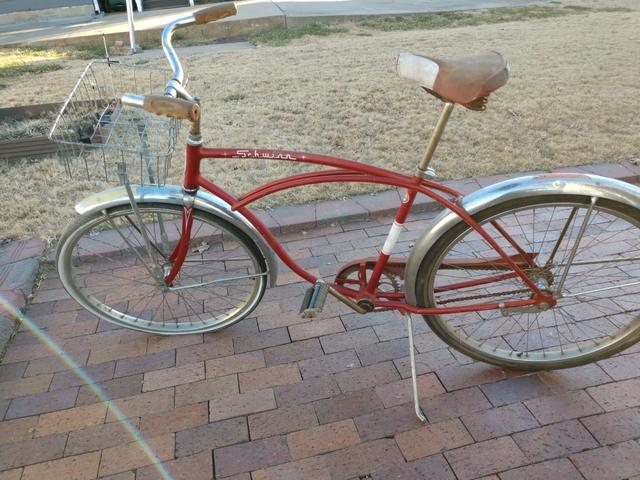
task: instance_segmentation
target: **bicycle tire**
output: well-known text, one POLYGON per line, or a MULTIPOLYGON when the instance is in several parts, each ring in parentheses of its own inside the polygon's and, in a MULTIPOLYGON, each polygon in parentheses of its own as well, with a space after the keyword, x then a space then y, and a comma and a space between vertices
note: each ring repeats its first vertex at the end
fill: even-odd
MULTIPOLYGON (((223 219, 194 208, 192 233, 187 258, 169 291, 161 288, 148 270, 152 263, 140 230, 136 230, 136 217, 131 206, 127 204, 78 218, 67 227, 58 245, 56 260, 60 279, 67 291, 80 305, 100 318, 120 326, 151 333, 168 335, 205 332, 223 329, 245 318, 259 303, 265 290, 267 269, 264 257, 255 242, 239 229, 223 219)), ((137 205, 151 244, 153 255, 161 268, 168 264, 166 259, 180 236, 182 212, 181 205, 153 202, 139 202, 137 205)))
MULTIPOLYGON (((525 312, 495 310, 451 315, 424 315, 425 319, 433 331, 450 346, 472 358, 498 366, 526 370, 546 370, 576 367, 606 358, 631 346, 640 339, 640 285, 634 283, 640 273, 640 210, 605 198, 597 200, 578 245, 556 305, 547 311, 525 312)), ((527 275, 553 293, 557 290, 569 258, 590 205, 590 197, 571 194, 516 199, 497 204, 476 213, 474 217, 510 256, 517 252, 494 227, 492 222, 496 222, 522 246, 526 252, 535 254, 534 268, 527 269, 527 275)), ((497 267, 486 268, 486 264, 497 265, 491 258, 497 255, 485 240, 464 222, 459 222, 444 233, 422 259, 416 285, 416 296, 419 306, 457 306, 530 299, 532 292, 520 278, 503 279, 484 285, 464 284, 460 282, 509 273, 497 267), (479 270, 459 259, 483 259, 484 268, 479 270)))

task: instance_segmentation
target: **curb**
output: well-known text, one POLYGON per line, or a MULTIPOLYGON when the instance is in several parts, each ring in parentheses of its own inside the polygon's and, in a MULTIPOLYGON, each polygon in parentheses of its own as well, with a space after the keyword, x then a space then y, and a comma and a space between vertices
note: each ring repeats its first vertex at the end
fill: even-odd
POLYGON ((0 361, 9 346, 12 338, 19 325, 19 320, 13 310, 23 311, 31 294, 45 246, 44 242, 39 239, 33 239, 25 242, 12 242, 0 247, 0 361))
MULTIPOLYGON (((400 205, 404 193, 403 189, 395 189, 371 195, 359 195, 341 200, 331 200, 305 205, 285 205, 274 209, 253 211, 273 234, 282 234, 327 226, 333 224, 343 224, 393 215, 400 205)), ((37 238, 24 242, 13 241, 0 248, 0 361, 9 346, 13 335, 17 329, 18 319, 5 304, 6 303, 23 312, 29 298, 34 292, 33 286, 45 247, 44 243, 37 238)), ((608 163, 555 169, 551 173, 569 173, 594 174, 634 184, 640 182, 640 157, 617 163, 608 163)), ((466 195, 485 187, 506 180, 545 172, 537 171, 440 182, 466 195)), ((418 197, 412 208, 412 213, 416 213, 439 209, 441 205, 427 197, 418 197)), ((43 261, 55 263, 55 247, 43 261)))

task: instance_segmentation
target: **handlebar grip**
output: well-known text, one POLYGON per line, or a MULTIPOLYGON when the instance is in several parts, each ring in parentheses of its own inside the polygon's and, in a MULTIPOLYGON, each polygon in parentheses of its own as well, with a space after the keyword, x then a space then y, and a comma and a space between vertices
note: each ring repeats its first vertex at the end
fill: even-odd
POLYGON ((150 95, 144 97, 142 108, 148 111, 156 114, 179 119, 187 119, 193 122, 197 121, 200 115, 200 108, 198 104, 187 100, 171 98, 166 96, 150 95))
POLYGON ((218 4, 193 13, 193 17, 195 18, 195 24, 198 25, 205 24, 216 20, 235 15, 237 13, 237 9, 234 3, 225 3, 223 4, 218 4))

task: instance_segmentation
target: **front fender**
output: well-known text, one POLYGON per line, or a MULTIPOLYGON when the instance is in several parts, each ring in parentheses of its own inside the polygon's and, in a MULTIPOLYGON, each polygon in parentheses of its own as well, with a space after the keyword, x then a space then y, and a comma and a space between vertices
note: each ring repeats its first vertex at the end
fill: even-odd
MULTIPOLYGON (((581 174, 564 174, 544 174, 533 176, 527 176, 501 182, 477 191, 463 198, 461 203, 463 208, 471 215, 503 202, 520 198, 537 197, 562 193, 577 195, 595 196, 619 202, 640 209, 640 190, 636 187, 618 180, 593 175, 581 174)), ((443 234, 458 223, 463 221, 459 216, 447 208, 435 218, 415 243, 407 262, 405 270, 405 293, 407 303, 413 306, 417 306, 416 293, 416 286, 418 270, 421 262, 427 252, 443 234)))
MULTIPOLYGON (((273 251, 256 229, 242 214, 231 210, 228 204, 219 198, 207 192, 198 191, 195 202, 195 207, 222 218, 242 230, 255 242, 262 253, 267 263, 271 288, 276 285, 278 273, 278 261, 273 251)), ((76 211, 81 215, 88 215, 101 210, 130 203, 125 187, 121 186, 95 194, 79 202, 75 207, 76 211)), ((183 192, 182 187, 171 185, 161 187, 153 186, 130 186, 136 201, 168 203, 182 206, 183 200, 183 192)))

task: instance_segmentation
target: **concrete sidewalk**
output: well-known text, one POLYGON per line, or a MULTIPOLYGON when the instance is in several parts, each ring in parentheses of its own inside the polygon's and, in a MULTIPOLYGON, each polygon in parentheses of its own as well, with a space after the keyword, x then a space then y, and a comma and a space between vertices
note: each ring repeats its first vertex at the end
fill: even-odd
MULTIPOLYGON (((344 1, 282 0, 249 0, 236 2, 239 14, 210 24, 180 31, 187 35, 198 35, 218 40, 245 39, 254 34, 279 26, 293 28, 317 22, 322 22, 364 18, 369 16, 428 13, 447 11, 514 6, 549 3, 549 0, 404 0, 400 2, 389 0, 348 0, 344 1)), ((0 45, 77 44, 102 44, 102 34, 106 36, 109 45, 113 45, 113 40, 122 40, 129 44, 127 15, 123 12, 108 14, 102 18, 80 17, 27 24, 0 26, 0 45)), ((134 18, 137 43, 159 39, 161 30, 170 22, 207 6, 136 12, 134 18)))

